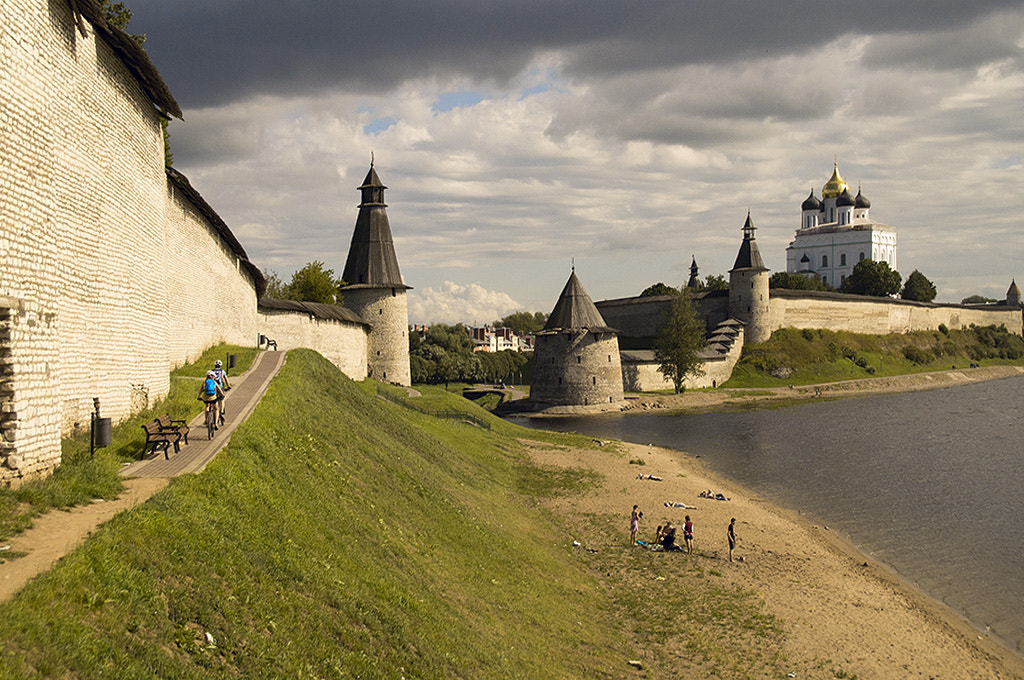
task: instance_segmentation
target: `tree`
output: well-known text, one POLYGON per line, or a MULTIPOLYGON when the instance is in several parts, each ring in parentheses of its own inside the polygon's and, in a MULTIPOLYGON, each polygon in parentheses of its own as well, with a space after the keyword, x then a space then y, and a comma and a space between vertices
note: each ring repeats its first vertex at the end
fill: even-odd
POLYGON ((967 305, 974 304, 989 304, 996 303, 997 300, 983 296, 979 295, 972 295, 962 299, 961 304, 967 305))
POLYGON ((869 259, 865 259, 856 264, 850 276, 846 278, 840 288, 841 292, 867 296, 884 297, 894 295, 899 292, 902 279, 899 273, 889 267, 888 263, 869 259))
POLYGON ((266 287, 265 296, 269 298, 281 299, 285 299, 285 286, 276 271, 267 270, 263 272, 266 283, 266 287))
POLYGON ((769 288, 776 288, 798 290, 834 291, 835 289, 826 282, 814 275, 808 275, 799 273, 783 272, 780 271, 772 274, 769 280, 769 288))
POLYGON ((933 301, 937 294, 936 288, 932 282, 920 272, 915 269, 907 278, 902 290, 901 295, 902 299, 924 302, 929 302, 933 301))
POLYGON ((284 299, 331 304, 342 304, 343 300, 340 288, 345 284, 342 280, 335 278, 333 270, 324 268, 324 263, 317 261, 312 261, 293 274, 291 281, 284 289, 284 299))
POLYGON ((662 282, 659 282, 647 288, 640 293, 640 297, 667 295, 674 295, 678 293, 678 289, 673 288, 662 282))
POLYGON ((494 321, 492 325, 496 328, 506 327, 519 334, 531 334, 543 329, 547 319, 547 314, 540 312, 531 313, 524 311, 519 311, 510 314, 499 320, 494 321))
POLYGON ((706 345, 706 329, 704 321, 698 316, 689 289, 683 288, 673 301, 667 316, 664 320, 655 344, 655 358, 660 364, 658 370, 668 379, 672 381, 676 393, 681 393, 685 389, 683 384, 687 375, 703 375, 699 353, 706 345))
POLYGON ((729 284, 723 275, 708 275, 699 290, 708 291, 729 290, 729 284))

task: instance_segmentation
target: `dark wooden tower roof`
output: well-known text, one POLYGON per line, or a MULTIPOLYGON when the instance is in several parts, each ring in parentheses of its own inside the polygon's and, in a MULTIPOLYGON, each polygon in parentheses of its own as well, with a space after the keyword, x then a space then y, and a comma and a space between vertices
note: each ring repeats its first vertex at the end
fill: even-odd
POLYGON ((608 327, 600 313, 579 281, 574 268, 545 326, 543 331, 553 331, 575 329, 584 329, 596 332, 615 332, 613 328, 608 327))
POLYGON ((754 238, 754 232, 756 228, 753 224, 749 211, 743 229, 744 237, 734 265, 731 271, 738 270, 758 270, 767 271, 754 238))
POLYGON ((359 190, 361 194, 361 201, 348 255, 342 278, 347 282, 349 288, 410 288, 403 283, 395 251, 384 200, 385 187, 381 182, 372 164, 359 190))

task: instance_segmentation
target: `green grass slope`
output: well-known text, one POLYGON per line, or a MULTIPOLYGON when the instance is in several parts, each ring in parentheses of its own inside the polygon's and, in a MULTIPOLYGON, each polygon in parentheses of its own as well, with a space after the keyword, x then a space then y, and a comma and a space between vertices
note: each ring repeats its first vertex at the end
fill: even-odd
POLYGON ((228 448, 200 475, 179 478, 149 501, 104 525, 85 543, 0 608, 0 677, 133 678, 283 677, 294 678, 560 678, 607 677, 606 668, 621 669, 626 653, 617 637, 609 600, 594 576, 569 556, 568 540, 546 513, 521 492, 532 478, 514 440, 500 433, 512 428, 497 421, 493 432, 460 422, 432 418, 384 401, 349 380, 314 352, 295 350, 252 417, 235 432, 228 448))

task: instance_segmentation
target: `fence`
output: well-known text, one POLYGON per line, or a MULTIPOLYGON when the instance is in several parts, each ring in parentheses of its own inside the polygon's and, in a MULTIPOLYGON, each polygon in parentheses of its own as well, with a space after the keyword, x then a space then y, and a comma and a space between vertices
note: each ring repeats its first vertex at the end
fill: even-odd
POLYGON ((425 408, 411 401, 378 387, 377 392, 378 397, 417 412, 438 418, 454 420, 465 422, 476 425, 487 430, 491 430, 491 424, 485 420, 472 414, 455 410, 434 410, 425 408))

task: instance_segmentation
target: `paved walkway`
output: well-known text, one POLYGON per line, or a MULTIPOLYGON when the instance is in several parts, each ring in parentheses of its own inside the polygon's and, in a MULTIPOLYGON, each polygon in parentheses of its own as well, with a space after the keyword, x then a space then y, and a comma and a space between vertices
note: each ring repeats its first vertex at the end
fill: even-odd
POLYGON ((231 435, 238 425, 246 419, 255 407, 264 393, 270 381, 277 373, 284 361, 285 352, 266 351, 258 354, 253 364, 246 373, 231 379, 232 389, 228 391, 225 400, 226 409, 225 422, 216 432, 212 440, 206 439, 205 413, 200 413, 190 423, 189 443, 181 445, 181 452, 170 452, 169 459, 165 459, 161 452, 125 467, 120 474, 125 477, 152 477, 169 478, 183 474, 201 472, 206 466, 227 443, 231 435))
POLYGON ((35 576, 47 570, 60 558, 82 543, 97 526, 119 513, 143 502, 166 485, 169 478, 183 474, 200 472, 228 442, 232 432, 252 412, 284 361, 285 352, 270 351, 259 354, 249 371, 232 379, 233 389, 228 392, 226 422, 217 432, 213 440, 207 440, 203 413, 196 417, 190 425, 190 444, 182 445, 180 453, 171 453, 169 460, 165 460, 162 454, 136 462, 122 470, 126 489, 118 498, 109 501, 98 499, 89 504, 75 507, 67 511, 52 511, 34 520, 32 528, 12 537, 7 541, 9 551, 23 555, 0 563, 0 602, 6 601, 35 576))

